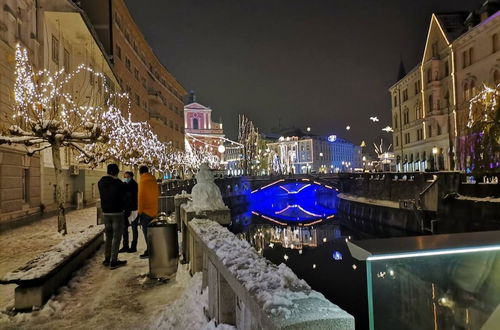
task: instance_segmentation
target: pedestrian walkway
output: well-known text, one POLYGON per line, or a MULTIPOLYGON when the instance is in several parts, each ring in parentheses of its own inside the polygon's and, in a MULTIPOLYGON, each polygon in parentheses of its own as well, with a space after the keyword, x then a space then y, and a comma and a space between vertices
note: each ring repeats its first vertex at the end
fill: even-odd
MULTIPOLYGON (((176 278, 165 283, 147 278, 148 260, 139 258, 139 253, 145 249, 145 241, 140 236, 138 249, 138 253, 120 254, 120 259, 129 261, 125 267, 111 270, 101 264, 103 258, 103 247, 74 275, 73 279, 54 296, 47 303, 39 312, 12 314, 8 310, 13 304, 14 285, 0 286, 0 329, 149 329, 153 328, 164 329, 202 329, 208 324, 203 315, 203 308, 206 304, 206 294, 201 296, 201 273, 191 278, 185 266, 180 266, 176 278)), ((58 243, 62 238, 56 231, 56 221, 55 217, 30 225, 0 234, 0 275, 22 265, 51 246, 58 243)), ((68 213, 68 230, 70 234, 95 223, 96 216, 95 207, 68 213)))

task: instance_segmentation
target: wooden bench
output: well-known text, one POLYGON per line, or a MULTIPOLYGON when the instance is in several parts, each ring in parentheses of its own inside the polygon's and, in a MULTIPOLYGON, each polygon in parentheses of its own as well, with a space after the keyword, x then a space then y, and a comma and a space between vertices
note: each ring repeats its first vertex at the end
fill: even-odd
POLYGON ((57 289, 68 281, 74 271, 78 269, 83 262, 98 249, 103 242, 104 230, 104 226, 93 226, 74 236, 69 237, 58 244, 21 267, 4 275, 0 280, 0 284, 18 284, 15 290, 15 310, 20 311, 27 311, 42 307, 49 298, 55 293, 57 289))

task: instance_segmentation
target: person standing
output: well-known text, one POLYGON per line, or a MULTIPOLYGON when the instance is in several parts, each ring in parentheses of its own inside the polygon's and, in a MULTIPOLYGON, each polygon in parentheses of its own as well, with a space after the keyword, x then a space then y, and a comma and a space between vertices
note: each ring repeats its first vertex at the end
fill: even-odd
POLYGON ((128 171, 124 173, 124 182, 126 197, 124 217, 123 248, 118 252, 125 252, 132 253, 137 252, 138 228, 139 219, 138 214, 138 186, 137 182, 133 179, 134 175, 133 172, 128 171), (129 234, 128 227, 130 226, 132 230, 132 241, 129 247, 129 234))
MULTIPOLYGON (((140 178, 138 192, 138 211, 143 232, 146 243, 147 245, 147 227, 149 224, 158 213, 158 200, 159 194, 157 182, 153 175, 149 173, 149 170, 147 166, 142 166, 139 168, 140 178)), ((147 247, 146 250, 139 258, 148 258, 149 256, 147 247)))
POLYGON ((105 226, 105 259, 102 263, 112 269, 126 265, 127 261, 118 260, 118 250, 120 245, 120 241, 123 234, 123 223, 125 196, 125 190, 124 183, 117 177, 119 169, 117 164, 109 164, 107 167, 107 175, 102 177, 99 181, 98 185, 101 201, 102 215, 105 226))

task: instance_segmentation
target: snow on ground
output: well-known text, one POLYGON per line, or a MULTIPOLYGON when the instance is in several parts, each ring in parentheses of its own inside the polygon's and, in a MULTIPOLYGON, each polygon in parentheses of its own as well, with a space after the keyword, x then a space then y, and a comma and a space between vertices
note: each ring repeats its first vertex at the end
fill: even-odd
POLYGON ((397 202, 389 200, 371 199, 372 198, 361 197, 344 193, 340 193, 336 196, 339 198, 346 200, 368 204, 376 205, 379 206, 395 208, 399 208, 399 202, 397 202))
POLYGON ((48 274, 76 251, 86 245, 104 231, 104 225, 95 225, 83 230, 79 233, 66 237, 63 241, 52 247, 48 251, 44 252, 28 262, 25 266, 12 271, 6 274, 2 279, 6 281, 17 280, 30 280, 42 277, 48 274))
MULTIPOLYGON (((0 235, 0 277, 3 277, 5 274, 22 266, 42 253, 59 243, 64 239, 78 233, 91 225, 96 225, 96 208, 92 207, 70 212, 66 214, 68 235, 64 236, 60 235, 57 231, 57 217, 55 216, 35 222, 29 225, 1 232, 0 235)), ((13 304, 15 285, 0 285, 0 310, 5 310, 6 307, 13 304)))
MULTIPOLYGON (((176 278, 165 282, 150 279, 146 276, 149 270, 147 259, 140 259, 139 254, 145 249, 145 243, 141 232, 139 242, 139 252, 131 254, 120 254, 118 258, 129 261, 125 267, 112 270, 102 265, 103 255, 103 247, 78 270, 68 284, 60 289, 44 306, 41 310, 30 313, 13 314, 8 311, 13 304, 13 292, 16 285, 1 285, 0 329, 204 329, 230 329, 229 326, 220 325, 216 328, 213 323, 208 323, 203 313, 203 309, 207 304, 207 292, 201 293, 201 273, 191 277, 186 266, 179 266, 176 278)), ((2 274, 22 265, 35 256, 61 241, 61 237, 54 233, 57 227, 55 219, 48 219, 41 222, 0 234, 1 249, 0 256, 0 268, 2 274)), ((68 230, 73 231, 95 223, 95 208, 68 213, 68 230)))

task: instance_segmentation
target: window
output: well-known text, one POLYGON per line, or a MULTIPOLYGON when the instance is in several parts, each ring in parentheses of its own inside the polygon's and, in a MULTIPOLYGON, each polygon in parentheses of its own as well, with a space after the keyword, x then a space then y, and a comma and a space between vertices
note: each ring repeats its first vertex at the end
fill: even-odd
POLYGON ((29 189, 30 185, 29 178, 29 168, 23 168, 22 173, 22 194, 23 200, 25 203, 29 203, 29 189))
POLYGON ((51 47, 52 55, 52 60, 57 64, 59 64, 59 41, 53 34, 52 37, 52 43, 51 47))
POLYGON ((66 72, 69 72, 70 70, 70 55, 68 50, 66 49, 64 49, 63 58, 63 65, 66 72))
POLYGON ((429 138, 432 137, 432 126, 430 125, 428 125, 428 136, 429 138))
POLYGON ((92 87, 94 84, 94 74, 93 72, 94 68, 92 64, 90 65, 89 66, 89 70, 90 68, 89 75, 89 82, 92 87))
POLYGON ((64 155, 64 161, 66 164, 70 164, 70 161, 69 148, 67 147, 63 149, 64 155))
POLYGON ((417 106, 415 108, 415 116, 416 120, 421 119, 421 113, 420 109, 421 110, 419 105, 417 103, 417 106))
POLYGON ((404 140, 405 144, 409 144, 411 142, 410 137, 410 133, 405 133, 404 138, 405 136, 404 140))
POLYGON ((120 60, 122 60, 122 56, 121 47, 120 48, 117 44, 116 46, 116 50, 117 56, 120 60))
POLYGON ((428 100, 428 112, 432 112, 434 108, 433 100, 433 96, 431 95, 429 95, 428 100))
POLYGON ((496 53, 498 49, 498 36, 497 34, 493 34, 492 37, 492 53, 496 53))
POLYGON ((136 105, 140 106, 141 102, 140 101, 140 97, 136 92, 135 94, 135 99, 136 105))
POLYGON ((101 75, 98 75, 97 78, 98 89, 98 93, 101 93, 102 91, 103 79, 101 75))
POLYGON ((399 139, 397 135, 395 138, 395 142, 396 146, 399 146, 399 139))
POLYGON ((405 124, 405 125, 409 123, 409 110, 406 108, 405 107, 404 113, 403 124, 405 124))
POLYGON ((417 141, 419 141, 423 140, 423 129, 421 128, 419 129, 417 129, 417 141))
POLYGON ((395 108, 397 105, 397 97, 398 96, 394 95, 394 101, 393 102, 395 108))
POLYGON ((444 75, 446 78, 449 74, 449 64, 447 60, 444 64, 444 75))
POLYGON ((466 83, 464 83, 463 88, 463 98, 464 102, 468 100, 469 99, 469 95, 468 84, 466 83))
POLYGON ((476 89, 475 82, 473 79, 470 83, 470 92, 469 97, 471 98, 475 96, 476 94, 476 89))
POLYGON ((134 75, 137 80, 139 80, 139 72, 137 68, 134 68, 134 75))
POLYGON ((408 100, 408 90, 406 89, 404 90, 403 91, 403 102, 408 100))
POLYGON ((437 135, 441 135, 442 134, 441 127, 438 123, 437 128, 437 135))
POLYGON ((433 70, 429 69, 427 71, 427 81, 429 84, 432 80, 432 71, 433 70))
POLYGON ((125 65, 128 70, 131 71, 131 63, 129 58, 127 56, 125 59, 125 65))
POLYGON ((449 91, 447 91, 444 98, 446 103, 445 105, 446 107, 450 107, 450 95, 449 91))
POLYGON ((438 50, 438 43, 437 41, 432 44, 432 57, 437 58, 439 57, 438 50))
POLYGON ((467 51, 463 51, 462 54, 462 68, 464 68, 468 66, 468 53, 467 51))
POLYGON ((398 128, 398 116, 396 113, 394 116, 394 128, 398 128))
POLYGON ((198 125, 198 120, 197 118, 193 118, 192 123, 192 127, 193 129, 197 129, 199 128, 198 125))

